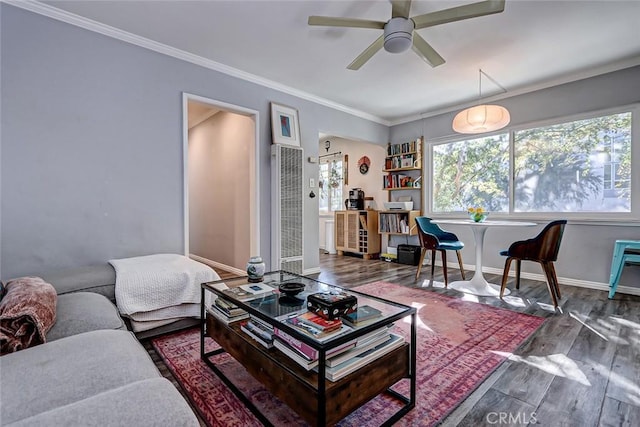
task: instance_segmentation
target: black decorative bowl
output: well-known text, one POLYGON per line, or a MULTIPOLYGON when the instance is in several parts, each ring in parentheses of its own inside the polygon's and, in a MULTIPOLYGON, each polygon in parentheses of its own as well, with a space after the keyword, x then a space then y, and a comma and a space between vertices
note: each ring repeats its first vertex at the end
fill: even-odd
POLYGON ((297 282, 286 282, 281 284, 280 283, 279 288, 280 292, 288 296, 294 296, 303 291, 305 287, 305 285, 301 283, 297 282))

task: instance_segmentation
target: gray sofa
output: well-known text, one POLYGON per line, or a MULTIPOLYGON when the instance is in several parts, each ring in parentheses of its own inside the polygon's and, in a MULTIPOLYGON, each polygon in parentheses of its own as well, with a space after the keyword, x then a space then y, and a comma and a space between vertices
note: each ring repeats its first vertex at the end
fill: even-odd
MULTIPOLYGON (((56 289, 59 296, 64 295, 68 295, 79 292, 89 292, 101 294, 115 304, 115 289, 116 273, 112 266, 108 263, 98 265, 62 270, 39 275, 47 282, 52 284, 56 289)), ((170 324, 159 327, 146 331, 136 333, 137 339, 144 339, 193 326, 199 325, 199 320, 186 318, 178 320, 170 324)))
POLYGON ((58 292, 56 322, 47 334, 46 343, 0 357, 0 426, 134 426, 138 425, 171 426, 200 426, 199 422, 187 402, 169 380, 163 378, 148 354, 133 333, 129 331, 113 303, 115 276, 112 268, 108 265, 92 267, 51 274, 40 275, 44 280, 52 284, 58 292))

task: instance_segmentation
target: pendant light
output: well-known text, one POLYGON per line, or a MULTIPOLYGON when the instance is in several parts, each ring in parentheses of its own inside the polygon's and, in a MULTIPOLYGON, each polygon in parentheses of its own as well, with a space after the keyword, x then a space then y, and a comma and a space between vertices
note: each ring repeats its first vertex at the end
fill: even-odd
MULTIPOLYGON (((510 121, 510 115, 507 109, 499 105, 487 104, 480 104, 461 111, 455 116, 452 125, 453 130, 459 133, 468 134, 475 134, 488 132, 501 129, 508 125, 510 121)), ((507 90, 480 69, 479 70, 479 103, 482 98, 482 75, 488 78, 505 92, 507 90)))

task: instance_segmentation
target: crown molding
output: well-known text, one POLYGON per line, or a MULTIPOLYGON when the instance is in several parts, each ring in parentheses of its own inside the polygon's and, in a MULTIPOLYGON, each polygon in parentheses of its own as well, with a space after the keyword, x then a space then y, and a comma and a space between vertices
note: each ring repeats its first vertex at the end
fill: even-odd
MULTIPOLYGON (((501 100, 536 91, 601 75, 640 65, 640 55, 600 66, 568 74, 549 80, 522 87, 517 89, 491 96, 482 99, 483 103, 491 102, 501 100)), ((389 121, 389 126, 394 126, 460 110, 476 105, 477 99, 473 101, 451 105, 437 109, 389 121)))
POLYGON ((275 90, 358 117, 390 127, 390 122, 382 118, 332 101, 282 84, 229 66, 131 33, 116 28, 60 9, 40 2, 36 0, 0 0, 1 2, 100 34, 190 63, 215 71, 252 83, 275 90))

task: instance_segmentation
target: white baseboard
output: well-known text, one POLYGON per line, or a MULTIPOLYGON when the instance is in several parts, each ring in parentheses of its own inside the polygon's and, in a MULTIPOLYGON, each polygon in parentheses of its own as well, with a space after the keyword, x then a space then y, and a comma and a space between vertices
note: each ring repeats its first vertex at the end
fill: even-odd
MULTIPOLYGON (((558 277, 558 282, 563 285, 566 285, 604 291, 608 293, 609 291, 609 284, 600 282, 563 277, 558 277)), ((640 287, 618 286, 615 293, 620 293, 640 296, 640 287)), ((539 281, 546 282, 546 276, 542 274, 523 272, 521 272, 521 278, 539 281)), ((488 267, 483 267, 483 273, 493 274, 502 276, 503 273, 503 269, 488 267)), ((457 263, 447 262, 447 268, 459 269, 459 265, 457 263)), ((475 271, 475 265, 464 265, 465 271, 475 271)), ((509 277, 515 277, 515 272, 512 268, 509 273, 509 277)))
POLYGON ((214 268, 218 268, 230 272, 239 276, 245 276, 247 275, 246 271, 224 264, 202 257, 193 254, 189 254, 190 258, 214 268))
POLYGON ((321 272, 320 267, 316 267, 314 268, 304 269, 302 275, 317 274, 318 274, 321 272))

